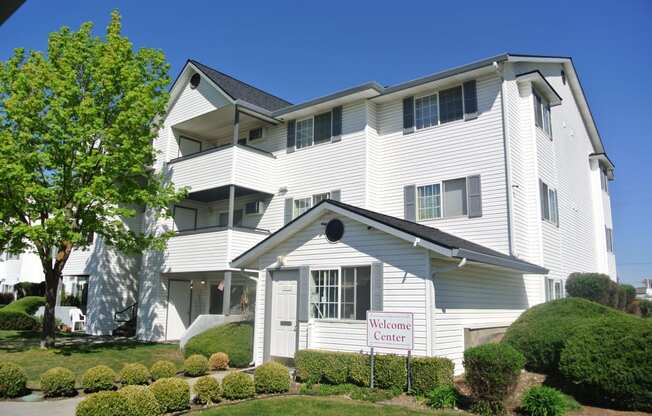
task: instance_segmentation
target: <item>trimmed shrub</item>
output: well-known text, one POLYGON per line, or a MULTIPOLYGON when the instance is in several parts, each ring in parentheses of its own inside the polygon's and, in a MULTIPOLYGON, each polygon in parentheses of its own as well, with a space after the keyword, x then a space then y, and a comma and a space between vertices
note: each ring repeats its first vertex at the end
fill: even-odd
POLYGON ((629 307, 636 298, 636 290, 634 286, 627 284, 619 284, 618 286, 619 290, 618 294, 619 306, 618 304, 619 309, 623 311, 627 311, 629 307))
POLYGON ((208 361, 206 357, 200 354, 196 354, 187 358, 184 363, 184 373, 186 376, 195 377, 205 375, 208 371, 208 361))
POLYGON ((256 368, 254 375, 254 381, 256 393, 260 394, 269 393, 280 393, 289 391, 291 380, 290 381, 289 369, 285 366, 277 362, 270 361, 256 368))
POLYGON ((37 311, 39 307, 45 305, 45 298, 38 296, 28 296, 19 299, 2 308, 2 312, 21 312, 29 315, 33 315, 37 311))
POLYGON ((336 385, 322 384, 312 384, 314 385, 301 384, 299 392, 302 394, 316 396, 338 396, 345 395, 354 400, 360 400, 374 402, 389 400, 397 396, 401 392, 394 392, 390 390, 374 389, 359 386, 347 383, 347 384, 336 385))
POLYGON ((348 379, 351 363, 350 354, 339 354, 327 353, 322 356, 323 366, 322 371, 323 381, 329 384, 337 385, 346 383, 348 379))
POLYGON ((86 370, 82 377, 82 386, 85 392, 94 392, 107 390, 111 390, 114 388, 114 384, 117 377, 116 373, 110 368, 104 365, 99 365, 86 370))
POLYGON ((29 296, 34 296, 45 297, 46 285, 45 281, 38 283, 26 282, 22 282, 15 284, 13 288, 16 291, 17 299, 20 299, 29 296))
POLYGON ((193 391, 195 394, 195 402, 201 404, 213 404, 218 403, 221 399, 222 389, 219 382, 211 376, 205 376, 198 379, 193 386, 193 391))
POLYGON ((156 416, 162 414, 161 408, 157 400, 152 391, 150 391, 148 387, 137 385, 124 386, 119 391, 120 395, 126 403, 130 416, 156 416))
POLYGON ((349 383, 364 387, 369 386, 370 378, 370 356, 365 354, 334 352, 315 350, 300 350, 295 355, 295 364, 297 377, 302 381, 309 384, 321 383, 322 382, 334 384, 338 384, 349 383))
POLYGON ((129 407, 122 394, 116 391, 102 391, 102 392, 91 394, 80 402, 77 406, 75 414, 77 416, 131 416, 129 407))
POLYGON ((255 388, 253 379, 248 375, 244 373, 234 371, 225 376, 222 382, 223 397, 230 400, 237 400, 255 397, 255 388))
POLYGON ((365 387, 369 387, 371 374, 370 371, 370 356, 366 354, 350 354, 350 363, 349 374, 348 378, 351 383, 360 386, 365 387))
POLYGON ((439 357, 418 357, 411 360, 412 380, 411 386, 415 394, 422 395, 440 386, 452 385, 454 372, 454 364, 450 359, 439 357))
POLYGON ((612 281, 608 275, 597 273, 571 273, 567 279, 565 284, 566 292, 569 296, 582 298, 596 302, 605 305, 613 305, 613 294, 616 284, 612 281))
POLYGON ((450 408, 448 409, 457 408, 460 398, 460 394, 452 383, 450 384, 443 384, 436 387, 426 393, 426 404, 432 408, 441 409, 450 408))
POLYGON ((652 410, 652 331, 652 323, 637 317, 622 315, 599 318, 575 330, 574 334, 569 338, 561 354, 560 371, 564 378, 577 386, 587 398, 596 401, 606 401, 615 406, 643 410, 652 410))
POLYGON ((9 398, 18 397, 27 391, 26 387, 27 379, 25 371, 17 365, 10 362, 0 363, 0 398, 8 397, 9 398))
POLYGON ((407 375, 406 358, 401 356, 393 355, 377 355, 373 357, 375 361, 374 376, 374 386, 381 389, 386 389, 396 391, 405 391, 407 380, 407 375))
POLYGON ((499 414, 505 411, 500 409, 502 402, 513 390, 518 380, 519 375, 525 364, 525 357, 518 351, 507 344, 487 344, 467 349, 464 353, 465 378, 476 401, 485 403, 499 414))
POLYGON ((229 358, 229 366, 237 368, 242 368, 247 367, 252 360, 252 350, 253 322, 244 321, 221 325, 210 329, 190 339, 185 346, 184 352, 187 357, 196 354, 200 354, 208 357, 217 352, 225 352, 229 358))
POLYGON ((11 311, 4 311, 9 305, 4 308, 0 309, 0 330, 37 330, 40 328, 39 321, 34 317, 23 312, 11 311))
POLYGON ((565 396, 559 391, 553 388, 545 386, 534 386, 525 392, 522 398, 522 403, 521 408, 528 416, 563 416, 568 409, 565 396))
POLYGON ((482 416, 487 416, 506 415, 506 409, 504 403, 500 401, 477 400, 471 405, 470 409, 472 413, 482 416))
POLYGON ((123 385, 146 385, 149 383, 151 376, 149 371, 143 364, 137 363, 130 363, 126 364, 120 372, 120 380, 123 385))
POLYGON ((638 305, 641 316, 645 318, 652 316, 652 301, 647 300, 643 299, 639 299, 638 301, 638 305))
POLYGON ((76 394, 75 385, 75 375, 71 370, 61 367, 56 367, 48 370, 41 375, 40 382, 41 389, 43 390, 46 397, 51 397, 70 396, 76 394))
POLYGON ((225 353, 221 352, 216 352, 210 356, 209 361, 209 366, 211 370, 217 371, 226 370, 228 367, 229 360, 229 356, 225 353))
POLYGON ((525 355, 527 368, 533 371, 549 374, 556 374, 558 371, 559 357, 566 341, 578 326, 590 319, 606 315, 620 314, 619 312, 591 301, 577 298, 566 298, 534 306, 526 311, 510 326, 505 335, 502 342, 511 345, 525 355))
POLYGON ((163 378, 156 381, 149 386, 149 388, 158 402, 163 413, 179 411, 189 408, 190 394, 189 384, 183 379, 175 377, 163 378))
POLYGON ((322 381, 324 366, 325 368, 325 358, 328 353, 327 352, 312 350, 300 350, 295 353, 294 362, 295 360, 296 373, 297 377, 302 381, 308 384, 315 384, 322 381))
POLYGON ((154 381, 159 379, 164 378, 174 377, 177 372, 177 367, 172 361, 161 360, 156 362, 151 366, 150 371, 151 376, 154 381))

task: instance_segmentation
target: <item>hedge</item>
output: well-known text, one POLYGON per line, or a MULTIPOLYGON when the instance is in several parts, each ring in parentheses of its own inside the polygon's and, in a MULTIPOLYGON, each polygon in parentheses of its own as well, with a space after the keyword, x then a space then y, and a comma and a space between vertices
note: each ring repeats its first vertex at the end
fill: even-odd
POLYGON ((219 371, 228 369, 229 357, 226 353, 222 352, 216 352, 210 356, 209 361, 209 366, 211 370, 215 370, 219 371))
POLYGON ((25 313, 29 315, 33 315, 37 311, 39 307, 45 305, 45 298, 38 296, 28 296, 17 300, 2 308, 1 311, 6 312, 12 311, 25 313))
POLYGON ((82 386, 85 392, 94 392, 106 390, 111 390, 114 388, 114 384, 117 377, 116 373, 110 368, 104 365, 99 365, 86 370, 82 377, 82 386))
POLYGON ((29 296, 38 296, 42 297, 45 296, 46 286, 45 281, 39 283, 25 282, 21 282, 14 285, 14 289, 17 293, 16 294, 18 299, 20 299, 29 296))
POLYGON ((407 377, 406 357, 394 355, 375 355, 374 358, 375 362, 374 371, 374 387, 382 389, 386 389, 396 391, 403 391, 406 389, 407 377))
POLYGON ((198 354, 194 354, 186 359, 184 363, 184 373, 186 376, 195 377, 205 375, 208 371, 208 361, 206 357, 202 355, 198 354))
POLYGON ((119 391, 120 395, 126 403, 130 416, 156 416, 162 414, 161 406, 151 390, 147 386, 133 385, 123 387, 119 391))
POLYGON ((645 318, 650 317, 652 316, 652 301, 643 299, 639 299, 638 301, 638 305, 641 316, 645 318))
POLYGON ((489 411, 499 414, 504 413, 503 401, 514 389, 525 363, 525 356, 508 344, 487 344, 467 349, 464 353, 465 380, 469 386, 473 397, 482 409, 475 409, 484 414, 489 411))
POLYGON ((161 407, 161 411, 165 413, 180 411, 189 408, 190 394, 189 384, 184 379, 174 377, 159 379, 149 386, 150 391, 151 391, 161 407))
POLYGON ((10 362, 0 362, 0 398, 8 397, 11 398, 20 396, 27 391, 26 387, 27 379, 25 371, 17 365, 10 362))
POLYGON ((623 314, 610 308, 584 299, 576 298, 566 298, 534 306, 526 311, 510 326, 505 335, 502 342, 511 345, 522 353, 526 359, 526 367, 530 370, 547 374, 554 374, 558 372, 559 359, 561 351, 567 340, 577 327, 593 318, 608 315, 620 315, 623 314))
POLYGON ((198 379, 193 386, 193 391, 195 394, 195 402, 201 404, 214 404, 220 401, 222 393, 222 389, 220 383, 213 376, 205 376, 198 379))
POLYGON ((254 375, 254 381, 256 393, 260 394, 271 393, 281 393, 289 391, 291 381, 288 368, 279 363, 271 361, 264 364, 256 368, 254 375))
POLYGON ((29 330, 34 331, 39 329, 40 327, 39 321, 34 317, 23 312, 11 311, 5 311, 4 308, 0 310, 0 330, 29 330))
POLYGON ((167 378, 175 376, 177 372, 177 368, 174 362, 163 360, 159 360, 153 364, 150 368, 150 373, 153 380, 157 380, 163 378, 167 378))
POLYGON ((120 380, 123 385, 146 385, 150 382, 151 375, 148 369, 143 365, 139 363, 131 363, 124 366, 120 373, 120 380))
POLYGON ((611 405, 633 409, 651 411, 652 405, 652 322, 623 314, 619 316, 602 317, 576 329, 561 353, 560 371, 564 378, 578 387, 588 399, 598 401, 607 400, 611 405))
POLYGON ((352 353, 334 352, 314 350, 300 350, 295 355, 295 364, 298 378, 305 383, 312 384, 323 382, 333 384, 338 384, 349 383, 361 386, 368 386, 370 379, 370 355, 352 353))
POLYGON ((231 367, 242 368, 247 367, 252 360, 252 350, 253 322, 243 321, 217 326, 197 335, 189 340, 185 346, 184 350, 184 354, 188 357, 195 354, 200 354, 208 357, 217 352, 225 352, 230 359, 229 364, 231 367))
POLYGON ((76 394, 75 385, 75 375, 71 370, 61 367, 56 367, 48 370, 41 375, 40 382, 41 389, 43 390, 46 397, 51 397, 70 396, 76 394))
POLYGON ((120 393, 115 391, 105 391, 97 393, 91 394, 79 403, 76 408, 75 416, 131 416, 130 410, 126 401, 120 393))
POLYGON ((255 389, 254 382, 250 376, 244 373, 234 371, 225 376, 222 382, 223 397, 230 400, 237 400, 255 397, 255 389))
POLYGON ((454 364, 450 359, 439 357, 416 357, 411 360, 412 380, 412 388, 415 393, 421 395, 425 394, 440 386, 453 385, 454 368, 454 364))

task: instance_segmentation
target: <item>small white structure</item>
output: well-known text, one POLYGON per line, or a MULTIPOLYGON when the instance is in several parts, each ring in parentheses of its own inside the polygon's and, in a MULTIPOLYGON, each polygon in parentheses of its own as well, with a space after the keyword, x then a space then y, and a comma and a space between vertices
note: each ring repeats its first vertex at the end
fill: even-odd
MULTIPOLYGON (((79 308, 71 306, 55 306, 55 318, 59 320, 74 332, 86 332, 86 318, 79 308)), ((44 307, 40 306, 34 316, 43 316, 44 312, 44 307)))

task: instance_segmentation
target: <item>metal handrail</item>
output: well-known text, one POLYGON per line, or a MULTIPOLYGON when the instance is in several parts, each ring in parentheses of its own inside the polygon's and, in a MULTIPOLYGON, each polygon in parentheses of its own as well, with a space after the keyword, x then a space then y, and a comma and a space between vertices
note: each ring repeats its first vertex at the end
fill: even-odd
POLYGON ((118 311, 114 313, 114 321, 123 323, 128 322, 136 318, 137 312, 137 302, 136 302, 119 311, 118 311), (131 309, 131 317, 128 319, 119 319, 117 316, 126 312, 131 309))

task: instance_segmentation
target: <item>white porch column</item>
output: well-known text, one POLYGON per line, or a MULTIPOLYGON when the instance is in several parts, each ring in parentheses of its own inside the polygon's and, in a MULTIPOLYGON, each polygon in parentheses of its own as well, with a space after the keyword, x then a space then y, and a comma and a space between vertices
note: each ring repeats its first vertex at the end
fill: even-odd
POLYGON ((235 185, 230 185, 229 188, 229 198, 228 219, 228 229, 233 229, 234 225, 234 218, 235 196, 235 185))
POLYGON ((227 316, 230 315, 230 293, 232 276, 232 272, 228 271, 224 272, 223 303, 223 315, 227 316))

